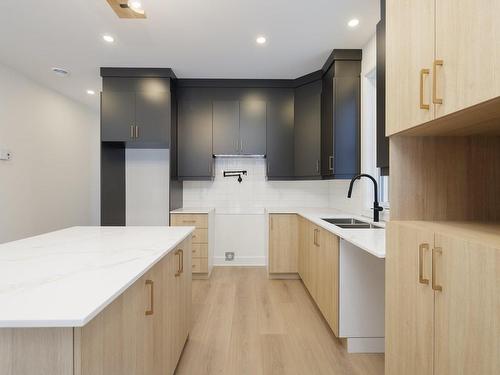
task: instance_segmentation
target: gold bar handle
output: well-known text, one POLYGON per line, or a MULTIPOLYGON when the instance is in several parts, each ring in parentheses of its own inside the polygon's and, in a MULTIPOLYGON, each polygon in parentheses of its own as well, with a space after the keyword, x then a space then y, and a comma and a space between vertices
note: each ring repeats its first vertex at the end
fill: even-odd
POLYGON ((134 125, 130 125, 130 138, 133 139, 134 139, 135 131, 134 125))
POLYGON ((420 109, 429 110, 431 105, 424 103, 424 84, 425 76, 430 74, 430 70, 428 69, 421 69, 420 74, 420 109))
POLYGON ((438 247, 432 250, 432 289, 435 291, 442 291, 442 286, 437 284, 436 281, 436 254, 442 254, 442 249, 438 247))
POLYGON ((182 220, 183 223, 196 223, 196 220, 182 220))
POLYGON ((181 275, 181 250, 179 249, 175 251, 175 256, 179 256, 178 261, 178 266, 177 270, 175 274, 175 277, 177 277, 181 275))
POLYGON ((146 287, 148 284, 150 287, 150 309, 146 310, 145 313, 146 316, 149 316, 154 314, 154 282, 151 280, 146 280, 145 283, 146 287))
POLYGON ((429 284, 429 279, 424 278, 424 251, 429 250, 429 244, 425 243, 419 245, 419 283, 427 285, 429 284))
POLYGON ((184 254, 183 249, 180 249, 181 254, 180 256, 181 264, 180 273, 182 274, 184 271, 184 254))
POLYGON ((435 60, 433 66, 433 103, 436 104, 441 104, 443 103, 443 99, 437 97, 437 67, 439 66, 443 66, 444 63, 443 60, 435 60))

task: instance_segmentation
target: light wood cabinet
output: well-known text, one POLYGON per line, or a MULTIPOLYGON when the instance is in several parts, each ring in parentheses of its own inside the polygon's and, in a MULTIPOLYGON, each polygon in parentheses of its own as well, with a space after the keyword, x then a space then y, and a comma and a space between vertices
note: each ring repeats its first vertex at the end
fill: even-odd
MULTIPOLYGON (((496 16, 500 11, 500 3, 495 0, 465 0, 461 1, 447 0, 387 0, 386 7, 386 57, 386 133, 390 135, 454 113, 499 97, 500 93, 500 27, 496 16)), ((494 117, 497 111, 489 107, 490 117, 494 117)))
POLYGON ((171 226, 192 226, 196 228, 192 236, 192 260, 189 268, 195 278, 209 278, 212 267, 213 247, 213 230, 214 230, 211 217, 212 213, 171 213, 171 226))
POLYGON ((7 375, 106 375, 110 374, 131 375, 160 375, 173 374, 189 333, 191 312, 191 272, 183 272, 183 268, 189 270, 191 262, 191 239, 187 239, 161 260, 128 288, 99 314, 83 327, 67 328, 17 328, 0 330, 0 373, 7 375))
POLYGON ((298 219, 296 214, 269 214, 269 273, 298 273, 298 219))
POLYGON ((430 74, 434 57, 434 0, 387 0, 386 37, 386 126, 387 134, 392 134, 432 120, 434 116, 434 106, 431 102, 431 92, 432 78, 430 74))
POLYGON ((500 25, 497 18, 500 13, 500 2, 496 0, 435 0, 435 25, 436 33, 435 42, 436 54, 435 59, 443 61, 443 65, 437 68, 436 72, 437 86, 437 97, 442 99, 442 104, 436 105, 436 117, 440 117, 500 96, 500 25))
POLYGON ((304 219, 300 219, 299 224, 299 274, 307 289, 334 333, 338 337, 339 327, 339 238, 331 233, 304 219))
POLYGON ((500 373, 500 358, 498 354, 500 349, 500 240, 489 234, 483 235, 475 228, 468 234, 466 229, 455 224, 445 225, 426 222, 391 222, 388 228, 388 249, 386 263, 386 374, 433 374, 437 375, 460 374, 478 374, 491 375, 500 373))

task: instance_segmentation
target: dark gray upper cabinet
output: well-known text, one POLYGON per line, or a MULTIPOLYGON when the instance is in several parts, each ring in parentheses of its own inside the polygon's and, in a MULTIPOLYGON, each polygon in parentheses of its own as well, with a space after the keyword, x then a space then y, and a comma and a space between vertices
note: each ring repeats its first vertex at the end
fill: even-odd
POLYGON ((121 142, 133 140, 133 127, 135 124, 135 92, 125 92, 103 91, 101 99, 101 135, 102 141, 108 141, 110 142, 117 141, 121 142))
POLYGON ((294 148, 295 172, 295 176, 299 178, 321 178, 320 162, 321 156, 321 103, 322 81, 320 80, 296 88, 295 93, 295 137, 294 148))
POLYGON ((339 77, 334 79, 334 96, 335 100, 334 113, 334 133, 335 131, 333 170, 334 176, 341 178, 351 178, 355 175, 360 173, 360 77, 339 77))
POLYGON ((136 141, 148 143, 162 142, 166 143, 169 138, 169 126, 171 118, 170 92, 137 92, 135 96, 136 100, 136 108, 135 123, 137 127, 136 141))
POLYGON ((169 147, 172 120, 171 115, 171 91, 170 78, 133 78, 105 77, 103 81, 103 90, 101 102, 101 141, 106 142, 124 142, 127 147, 169 147))
POLYGON ((240 102, 240 144, 239 153, 245 155, 266 155, 266 128, 267 118, 266 109, 267 105, 265 101, 253 100, 244 100, 240 102))
POLYGON ((340 60, 334 62, 323 77, 323 84, 321 118, 321 169, 323 178, 333 178, 346 179, 351 178, 360 172, 360 82, 361 60, 340 60))
POLYGON ((213 162, 212 139, 212 100, 199 100, 179 99, 178 104, 178 170, 179 178, 184 179, 209 179, 213 178, 213 162))
POLYGON ((386 43, 385 4, 385 0, 381 0, 381 19, 376 28, 376 52, 377 56, 376 71, 376 89, 377 93, 376 98, 376 104, 377 108, 376 112, 377 122, 377 167, 380 168, 381 175, 389 175, 389 139, 386 135, 385 111, 386 105, 386 87, 385 83, 386 75, 386 43))
POLYGON ((219 100, 215 100, 213 103, 213 155, 235 155, 239 153, 240 145, 240 105, 239 101, 219 100))
POLYGON ((294 175, 294 101, 293 90, 284 90, 270 100, 267 105, 267 148, 266 152, 267 166, 267 177, 274 180, 285 179, 293 179, 294 175))

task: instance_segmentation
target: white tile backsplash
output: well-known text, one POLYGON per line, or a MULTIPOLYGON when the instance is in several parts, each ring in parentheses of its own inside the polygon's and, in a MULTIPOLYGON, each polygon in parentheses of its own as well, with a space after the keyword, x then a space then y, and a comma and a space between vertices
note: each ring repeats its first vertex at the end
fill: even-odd
POLYGON ((329 207, 330 201, 330 190, 328 181, 266 181, 266 160, 262 158, 215 158, 215 176, 214 181, 184 181, 184 207, 214 207, 218 209, 227 209, 253 212, 257 209, 262 209, 266 207, 329 207), (243 177, 243 182, 238 184, 237 177, 223 177, 223 171, 230 170, 247 170, 247 175, 243 177))

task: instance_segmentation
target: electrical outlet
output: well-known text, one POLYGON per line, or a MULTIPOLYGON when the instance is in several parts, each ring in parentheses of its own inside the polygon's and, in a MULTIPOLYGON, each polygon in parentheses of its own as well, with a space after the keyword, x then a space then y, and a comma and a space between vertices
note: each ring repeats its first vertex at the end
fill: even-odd
POLYGON ((12 153, 10 151, 4 150, 0 150, 0 160, 9 161, 12 159, 12 153))
POLYGON ((234 260, 234 256, 235 256, 234 252, 225 252, 225 261, 232 261, 234 260))

